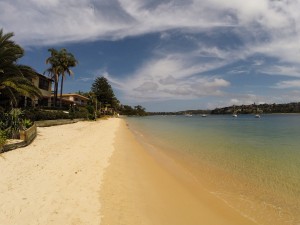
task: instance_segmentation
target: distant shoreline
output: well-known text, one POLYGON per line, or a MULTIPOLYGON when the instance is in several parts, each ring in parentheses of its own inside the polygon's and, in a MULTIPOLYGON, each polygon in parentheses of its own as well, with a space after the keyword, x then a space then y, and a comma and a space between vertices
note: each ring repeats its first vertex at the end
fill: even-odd
POLYGON ((173 115, 194 114, 214 114, 218 115, 219 114, 221 115, 237 113, 240 114, 252 114, 261 113, 265 114, 282 113, 288 113, 286 114, 295 113, 300 113, 300 102, 295 102, 297 103, 273 104, 254 104, 256 103, 249 105, 235 105, 224 107, 217 108, 213 109, 207 109, 185 110, 173 112, 148 112, 148 115, 173 115))

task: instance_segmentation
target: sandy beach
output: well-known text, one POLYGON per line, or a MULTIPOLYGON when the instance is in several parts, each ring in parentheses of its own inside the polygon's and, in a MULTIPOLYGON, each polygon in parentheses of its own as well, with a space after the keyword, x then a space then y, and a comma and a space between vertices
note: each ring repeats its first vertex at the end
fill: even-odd
POLYGON ((30 146, 2 154, 0 158, 0 218, 1 224, 9 225, 62 224, 78 225, 82 224, 123 225, 185 225, 250 225, 255 223, 242 216, 222 201, 208 192, 198 183, 194 182, 191 176, 179 165, 162 155, 153 156, 139 143, 126 125, 125 121, 120 118, 94 122, 81 122, 74 124, 43 128, 38 128, 38 136, 30 146))
POLYGON ((0 156, 0 224, 7 225, 49 225, 53 224, 76 225, 82 224, 99 225, 101 218, 101 206, 99 197, 99 193, 104 170, 108 165, 108 161, 114 150, 113 145, 115 133, 119 126, 120 120, 114 119, 94 122, 80 122, 73 124, 42 128, 38 128, 38 136, 29 146, 5 153, 0 156))

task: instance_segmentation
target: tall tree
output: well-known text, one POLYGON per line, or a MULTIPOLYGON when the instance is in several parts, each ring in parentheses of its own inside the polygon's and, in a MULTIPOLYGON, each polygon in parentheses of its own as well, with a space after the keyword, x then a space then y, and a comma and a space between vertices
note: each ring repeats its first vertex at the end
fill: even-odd
POLYGON ((59 53, 56 49, 52 48, 50 49, 47 50, 51 53, 49 54, 51 54, 49 58, 46 59, 46 64, 50 64, 51 66, 44 72, 48 72, 50 78, 54 80, 54 95, 53 102, 54 106, 57 106, 58 85, 58 83, 60 74, 62 69, 61 68, 58 55, 59 53))
POLYGON ((36 77, 36 73, 31 67, 23 65, 17 64, 17 60, 21 58, 24 54, 24 51, 21 46, 20 46, 10 39, 15 35, 11 33, 4 34, 2 28, 0 31, 0 96, 5 96, 11 99, 12 104, 15 105, 17 104, 17 98, 16 98, 19 94, 30 97, 40 97, 41 93, 39 89, 35 87, 31 80, 32 78, 36 77))
POLYGON ((99 102, 103 105, 109 105, 114 108, 116 107, 116 105, 118 102, 117 98, 116 98, 112 88, 108 81, 105 77, 97 77, 93 84, 92 85, 91 91, 95 94, 99 102))
POLYGON ((70 68, 76 66, 78 63, 73 54, 70 53, 65 49, 64 48, 58 51, 57 50, 52 48, 52 49, 47 50, 51 53, 50 57, 46 60, 47 65, 49 63, 52 65, 46 71, 48 72, 50 76, 54 81, 54 105, 56 106, 57 102, 58 90, 59 76, 61 76, 60 100, 60 108, 62 103, 62 99, 63 85, 65 77, 65 73, 72 75, 73 73, 70 68))
POLYGON ((62 101, 63 83, 65 78, 65 74, 66 72, 69 76, 74 74, 70 68, 71 67, 75 67, 78 63, 73 54, 68 52, 67 51, 66 49, 62 49, 60 52, 61 71, 61 80, 60 97, 60 108, 62 105, 62 101))

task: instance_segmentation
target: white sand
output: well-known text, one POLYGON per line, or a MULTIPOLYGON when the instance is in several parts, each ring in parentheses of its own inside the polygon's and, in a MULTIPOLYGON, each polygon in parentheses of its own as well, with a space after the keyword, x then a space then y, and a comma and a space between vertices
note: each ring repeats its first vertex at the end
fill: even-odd
POLYGON ((38 136, 30 146, 11 151, 0 155, 0 225, 35 225, 39 224, 44 225, 78 225, 82 224, 87 225, 99 225, 101 220, 101 208, 99 194, 101 181, 103 176, 104 170, 108 165, 108 161, 114 150, 113 144, 116 130, 118 129, 120 123, 120 119, 109 119, 109 120, 93 122, 81 122, 74 124, 43 128, 38 128, 38 136))

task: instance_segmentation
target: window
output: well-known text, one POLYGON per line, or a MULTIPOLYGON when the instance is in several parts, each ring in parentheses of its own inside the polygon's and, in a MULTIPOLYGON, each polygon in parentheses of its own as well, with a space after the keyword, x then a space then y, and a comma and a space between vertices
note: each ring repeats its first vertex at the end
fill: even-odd
POLYGON ((49 80, 43 77, 39 77, 39 88, 47 91, 49 90, 49 80))

